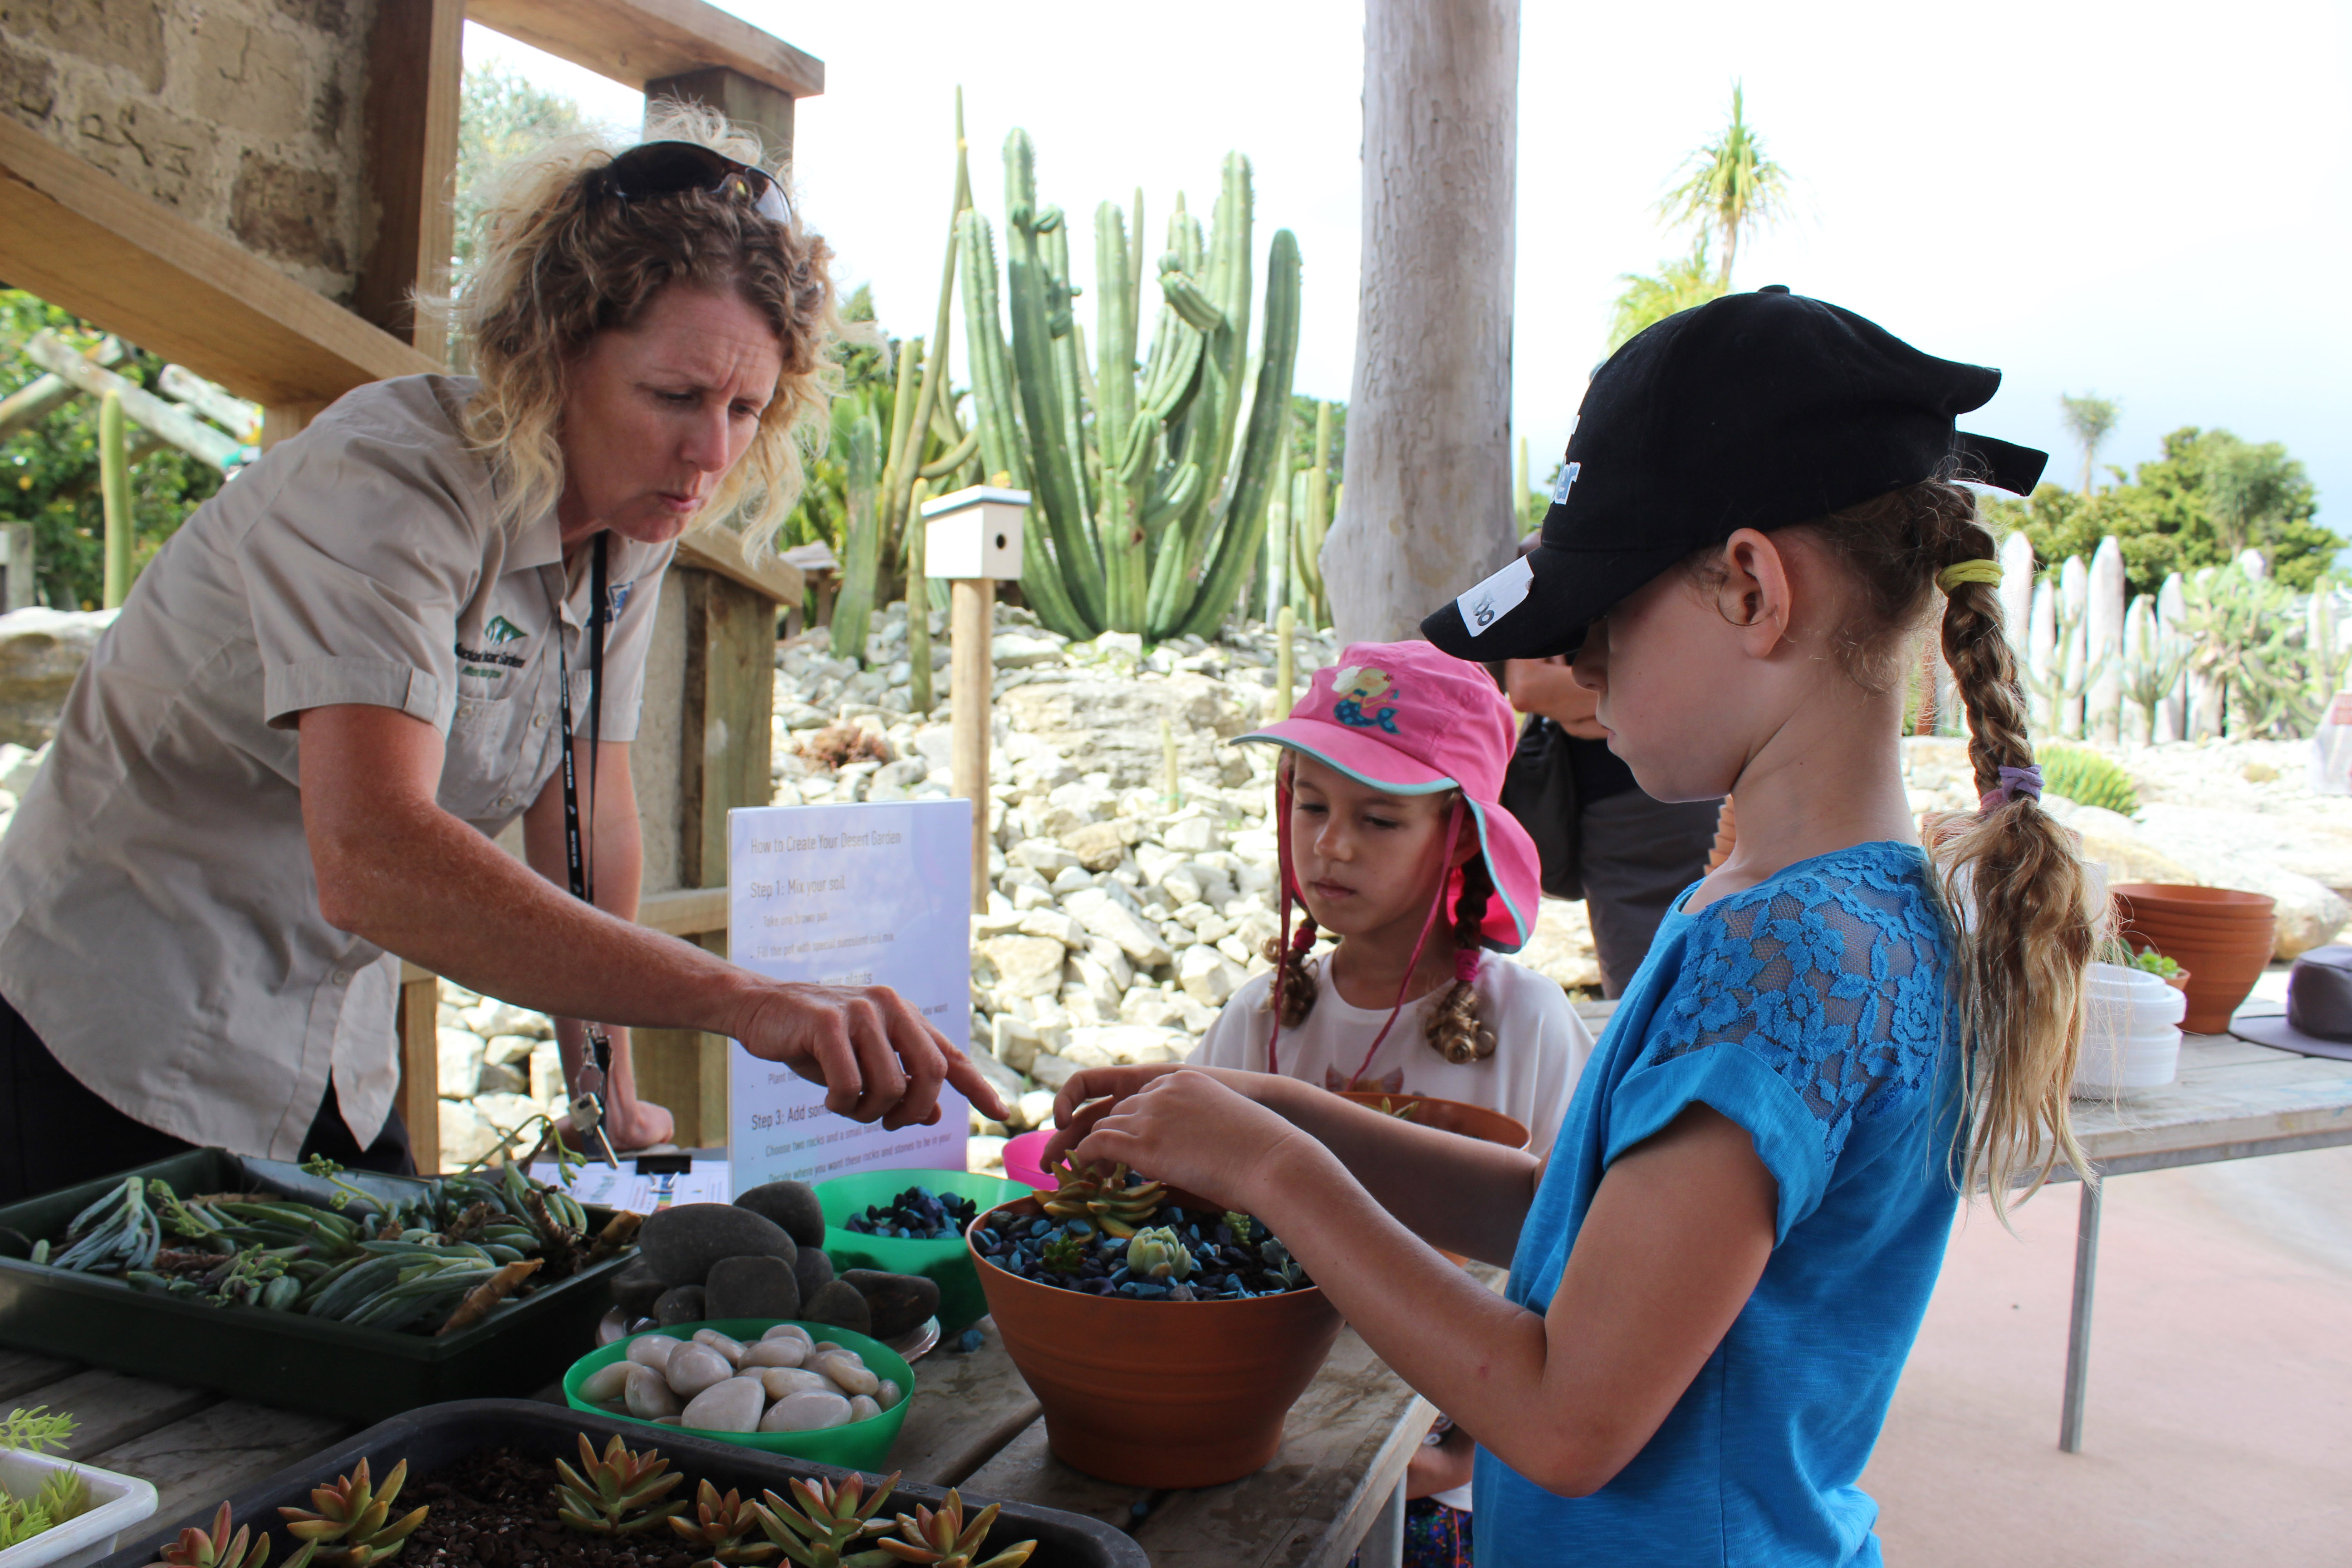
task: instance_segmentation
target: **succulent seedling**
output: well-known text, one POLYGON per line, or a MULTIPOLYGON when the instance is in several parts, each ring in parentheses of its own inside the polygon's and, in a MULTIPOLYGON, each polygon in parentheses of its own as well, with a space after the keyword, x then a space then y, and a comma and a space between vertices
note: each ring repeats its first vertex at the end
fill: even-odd
POLYGON ((1130 1237, 1155 1215, 1165 1197, 1165 1186, 1155 1181, 1129 1186, 1128 1166, 1117 1163, 1106 1175, 1097 1164, 1080 1173, 1066 1157, 1055 1172, 1060 1183, 1055 1192, 1040 1201, 1045 1213, 1056 1218, 1087 1218, 1106 1233, 1123 1239, 1130 1237))
POLYGON ((1412 1120, 1420 1104, 1419 1100, 1407 1100, 1393 1105, 1387 1096, 1382 1096, 1377 1109, 1381 1114, 1401 1120, 1412 1120))
POLYGON ((663 1520, 685 1510, 684 1500, 658 1500, 686 1478, 667 1473, 668 1462, 650 1447, 639 1453, 627 1450, 618 1434, 612 1436, 600 1458, 584 1432, 577 1436, 583 1468, 577 1471, 561 1458, 555 1464, 562 1481, 557 1491, 558 1516, 568 1528, 583 1532, 606 1535, 630 1535, 656 1529, 663 1520))
POLYGON ((1065 1233, 1054 1236, 1045 1242, 1042 1253, 1041 1267, 1051 1273, 1075 1274, 1081 1270, 1087 1252, 1086 1242, 1079 1237, 1065 1233))
POLYGON ((980 1563, 975 1559, 1001 1508, 992 1502, 966 1525, 960 1492, 951 1489, 937 1510, 918 1505, 913 1517, 901 1513, 896 1519, 900 1538, 881 1540, 877 1546, 897 1562, 928 1565, 931 1568, 1019 1568, 1035 1550, 1036 1541, 1021 1542, 980 1563))
POLYGON ((865 1495, 865 1478, 854 1474, 838 1483, 793 1479, 789 1484, 798 1509, 772 1490, 765 1492, 758 1511, 762 1531, 790 1561, 805 1568, 888 1568, 900 1560, 880 1550, 849 1551, 860 1538, 888 1527, 873 1524, 872 1517, 900 1479, 895 1471, 869 1496, 865 1495))
POLYGON ((708 1479, 699 1481, 693 1521, 679 1517, 670 1517, 669 1525, 683 1540, 706 1551, 705 1561, 726 1564, 760 1564, 776 1557, 780 1548, 768 1542, 756 1540, 746 1543, 743 1538, 761 1530, 758 1505, 745 1501, 732 1489, 721 1496, 708 1479))
POLYGON ((396 1555, 427 1515, 429 1508, 420 1507, 389 1524, 391 1507, 405 1481, 405 1459, 395 1465, 380 1492, 372 1487, 369 1463, 363 1458, 352 1474, 310 1492, 315 1510, 280 1507, 291 1536, 319 1548, 315 1561, 331 1568, 366 1568, 396 1555))
MULTIPOLYGON (((226 1500, 219 1507, 210 1531, 193 1527, 184 1528, 175 1541, 163 1549, 161 1559, 148 1568, 265 1568, 272 1545, 266 1531, 255 1531, 248 1526, 239 1526, 231 1533, 231 1509, 226 1500)), ((286 1564, 284 1568, 307 1568, 315 1552, 315 1545, 307 1542, 286 1564)))
POLYGON ((1249 1215, 1234 1211, 1226 1211, 1223 1219, 1237 1243, 1246 1247, 1251 1242, 1257 1229, 1257 1223, 1249 1215))
POLYGON ((1171 1226, 1158 1226, 1138 1232, 1129 1242, 1126 1253, 1127 1266, 1132 1277, 1164 1281, 1188 1279, 1193 1271, 1194 1259, 1171 1226))

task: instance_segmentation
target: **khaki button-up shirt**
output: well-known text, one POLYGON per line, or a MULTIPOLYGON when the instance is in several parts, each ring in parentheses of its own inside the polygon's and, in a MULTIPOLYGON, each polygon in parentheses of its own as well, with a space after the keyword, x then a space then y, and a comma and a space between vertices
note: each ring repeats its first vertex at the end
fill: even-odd
MULTIPOLYGON (((187 520, 144 572, 71 690, 50 755, 0 843, 0 989, 73 1076, 127 1115, 191 1142, 278 1158, 294 1158, 331 1081, 353 1135, 370 1141, 388 1117, 398 1074, 393 1029, 398 961, 323 919, 302 824, 296 716, 323 704, 380 704, 435 725, 446 741, 438 805, 490 836, 504 830, 551 777, 560 761, 558 635, 569 658, 575 730, 587 741, 589 573, 568 585, 554 515, 501 529, 488 463, 467 450, 456 420, 476 384, 462 378, 415 375, 358 388, 236 478, 187 520)), ((608 574, 617 609, 604 647, 604 739, 634 738, 660 579, 673 550, 611 538, 608 574)), ((482 942, 500 941, 497 909, 474 913, 482 942)))

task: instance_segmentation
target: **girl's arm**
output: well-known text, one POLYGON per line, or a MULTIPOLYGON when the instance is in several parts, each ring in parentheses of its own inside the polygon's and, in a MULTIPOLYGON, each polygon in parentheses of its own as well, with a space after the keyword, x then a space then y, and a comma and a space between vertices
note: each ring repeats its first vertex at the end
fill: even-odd
MULTIPOLYGON (((1503 1267, 1511 1261, 1524 1217, 1542 1176, 1543 1164, 1527 1152, 1418 1126, 1293 1079, 1237 1069, 1159 1065, 1082 1070, 1056 1096, 1057 1129, 1045 1153, 1048 1169, 1142 1088, 1180 1070, 1202 1074, 1280 1117, 1326 1147, 1367 1194, 1412 1235, 1456 1253, 1503 1267)), ((1209 1193, 1144 1162, 1129 1161, 1140 1170, 1207 1196, 1209 1193)))
POLYGON ((1081 1160, 1123 1161, 1267 1223, 1375 1352, 1513 1469, 1551 1492, 1580 1497, 1606 1485, 1649 1441, 1743 1309, 1774 1247, 1777 1187, 1743 1128, 1700 1104, 1612 1163, 1595 1194, 1549 1310, 1540 1316, 1496 1296, 1413 1237, 1317 1138, 1203 1074, 1182 1071, 1156 1079, 1101 1119, 1076 1152, 1081 1160))

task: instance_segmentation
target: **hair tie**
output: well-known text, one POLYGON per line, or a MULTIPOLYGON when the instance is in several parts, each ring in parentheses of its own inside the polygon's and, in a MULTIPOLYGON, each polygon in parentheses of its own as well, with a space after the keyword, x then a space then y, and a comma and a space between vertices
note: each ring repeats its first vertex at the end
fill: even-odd
POLYGON ((1290 950, 1294 954, 1306 955, 1312 948, 1318 937, 1318 928, 1314 920, 1308 916, 1297 928, 1290 942, 1290 950))
POLYGON ((1999 768, 2000 784, 1980 797, 1979 815, 1990 813, 2008 804, 2022 799, 2039 802, 2042 793, 2042 773, 2038 763, 2022 767, 2002 766, 1999 768))
POLYGON ((2003 571, 2000 563, 1992 559, 1978 558, 1956 563, 1944 568, 1936 578, 1938 587, 1948 595, 1962 584, 1983 584, 1998 586, 2003 581, 2003 571))
POLYGON ((1454 973, 1457 982, 1464 984, 1475 984, 1481 969, 1483 954, 1481 950, 1474 946, 1457 951, 1454 962, 1454 973))

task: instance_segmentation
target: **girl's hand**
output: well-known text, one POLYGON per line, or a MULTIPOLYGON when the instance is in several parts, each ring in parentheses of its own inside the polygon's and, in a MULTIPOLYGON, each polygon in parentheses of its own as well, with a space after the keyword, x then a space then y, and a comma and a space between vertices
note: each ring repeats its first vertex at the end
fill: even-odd
POLYGON ((1184 1063, 1156 1063, 1086 1069, 1073 1076, 1057 1094, 1054 1109, 1056 1130, 1044 1151, 1040 1167, 1050 1173, 1093 1129, 1097 1123, 1131 1095, 1168 1074, 1186 1069, 1215 1079, 1246 1098, 1267 1104, 1265 1075, 1234 1069, 1188 1066, 1184 1063))
POLYGON ((1314 1141, 1278 1113, 1261 1105, 1212 1072, 1178 1067, 1152 1077, 1114 1102, 1087 1109, 1089 1128, 1072 1152, 1077 1163, 1124 1163, 1151 1178, 1185 1190, 1223 1207, 1255 1213, 1264 1173, 1280 1151, 1296 1140, 1314 1141))

